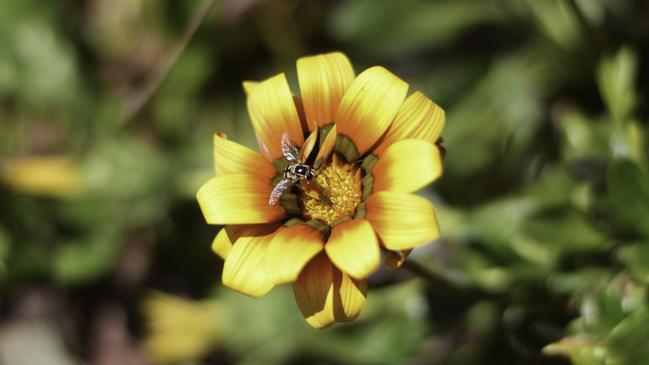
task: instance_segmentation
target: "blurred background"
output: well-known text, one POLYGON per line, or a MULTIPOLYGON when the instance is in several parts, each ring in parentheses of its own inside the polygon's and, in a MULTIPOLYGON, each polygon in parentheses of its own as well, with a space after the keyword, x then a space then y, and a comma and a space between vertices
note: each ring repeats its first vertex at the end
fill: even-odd
POLYGON ((649 2, 641 0, 350 0, 346 1, 238 0, 202 1, 158 0, 0 0, 0 365, 135 364, 573 364, 649 365, 649 177, 648 168, 649 2), (278 287, 262 299, 251 299, 220 286, 221 260, 209 250, 217 227, 205 224, 194 197, 198 187, 212 175, 211 135, 219 130, 238 142, 255 146, 241 83, 285 71, 296 93, 295 62, 297 57, 335 50, 346 52, 358 73, 372 64, 385 66, 442 106, 448 114, 443 140, 447 151, 444 177, 422 193, 436 202, 443 237, 409 256, 428 271, 382 269, 371 280, 367 307, 355 322, 320 331, 309 328, 296 307, 290 287, 278 287))

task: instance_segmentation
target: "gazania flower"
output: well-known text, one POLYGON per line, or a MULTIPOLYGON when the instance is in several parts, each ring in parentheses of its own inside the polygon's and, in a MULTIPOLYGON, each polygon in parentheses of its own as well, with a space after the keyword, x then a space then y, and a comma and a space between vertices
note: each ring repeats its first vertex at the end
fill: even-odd
POLYGON ((380 265, 381 247, 402 256, 412 248, 438 238, 439 231, 434 208, 429 201, 413 193, 438 178, 442 172, 441 152, 437 145, 445 120, 443 110, 418 91, 407 97, 408 85, 383 67, 372 67, 356 76, 348 59, 340 52, 301 58, 296 63, 301 98, 292 95, 284 73, 258 83, 247 82, 243 84, 248 96, 248 107, 261 152, 256 152, 218 135, 214 136, 214 160, 216 175, 199 189, 197 198, 207 223, 225 226, 213 241, 213 250, 225 259, 222 280, 225 285, 253 297, 261 296, 277 284, 292 283, 298 306, 310 325, 320 328, 337 322, 354 320, 360 312, 366 299, 367 279, 380 265), (269 200, 273 187, 288 178, 290 182, 276 204, 269 200), (307 168, 313 169, 313 176, 304 175, 307 168), (298 161, 290 157, 299 151, 298 161), (282 140, 291 142, 283 147, 282 140), (299 172, 298 164, 306 169, 299 172), (296 147, 292 154, 290 143, 296 147))

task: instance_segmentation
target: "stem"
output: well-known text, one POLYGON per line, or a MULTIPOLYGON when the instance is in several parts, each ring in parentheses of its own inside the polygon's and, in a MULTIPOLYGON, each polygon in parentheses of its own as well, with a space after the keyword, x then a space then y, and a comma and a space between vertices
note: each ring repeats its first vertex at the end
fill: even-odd
POLYGON ((159 88, 162 82, 176 63, 194 34, 205 19, 215 4, 215 0, 205 0, 202 5, 196 12, 191 20, 177 45, 170 51, 168 55, 159 62, 155 67, 144 87, 135 93, 127 102, 126 114, 121 123, 122 127, 136 116, 148 102, 159 88))

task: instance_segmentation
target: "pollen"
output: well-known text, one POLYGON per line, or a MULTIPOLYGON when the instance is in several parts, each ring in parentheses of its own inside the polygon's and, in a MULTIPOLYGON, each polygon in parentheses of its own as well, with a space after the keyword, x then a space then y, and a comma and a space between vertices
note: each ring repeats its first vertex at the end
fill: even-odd
POLYGON ((362 196, 361 183, 361 173, 359 168, 349 164, 340 162, 336 155, 334 155, 331 164, 320 169, 316 177, 309 181, 301 181, 302 190, 301 201, 305 217, 319 220, 331 226, 348 218, 353 218, 357 207, 360 204, 362 196))

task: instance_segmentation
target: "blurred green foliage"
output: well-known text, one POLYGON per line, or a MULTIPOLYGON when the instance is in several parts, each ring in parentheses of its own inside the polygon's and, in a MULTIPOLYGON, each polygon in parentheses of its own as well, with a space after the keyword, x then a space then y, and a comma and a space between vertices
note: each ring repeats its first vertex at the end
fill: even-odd
POLYGON ((222 313, 208 333, 215 335, 209 353, 197 350, 184 364, 494 364, 499 363, 649 365, 649 175, 648 118, 649 5, 641 0, 475 0, 219 1, 144 108, 128 120, 129 112, 176 44, 201 3, 166 0, 97 0, 42 2, 34 0, 0 0, 0 359, 12 364, 28 364, 5 344, 31 341, 13 327, 29 318, 53 324, 50 336, 63 336, 65 345, 42 346, 45 351, 64 353, 71 363, 110 361, 123 364, 150 334, 142 322, 168 320, 170 332, 187 330, 169 318, 156 318, 138 305, 151 287, 220 306, 222 313), (241 81, 259 79, 286 71, 297 93, 293 62, 302 55, 342 49, 351 59, 357 72, 376 63, 385 66, 439 103, 447 111, 445 177, 422 193, 436 202, 443 238, 412 253, 411 258, 458 289, 450 292, 425 278, 413 278, 406 269, 381 271, 372 278, 367 308, 356 322, 323 331, 312 330, 303 321, 286 287, 276 289, 264 299, 252 300, 219 286, 220 261, 208 248, 217 229, 205 225, 193 197, 197 189, 212 173, 211 136, 217 131, 251 147, 256 143, 247 115, 241 81), (28 156, 60 156, 76 164, 84 190, 74 194, 46 190, 17 186, 12 167, 28 156), (125 343, 101 342, 110 330, 124 334, 125 343), (48 304, 34 311, 33 292, 48 304))

